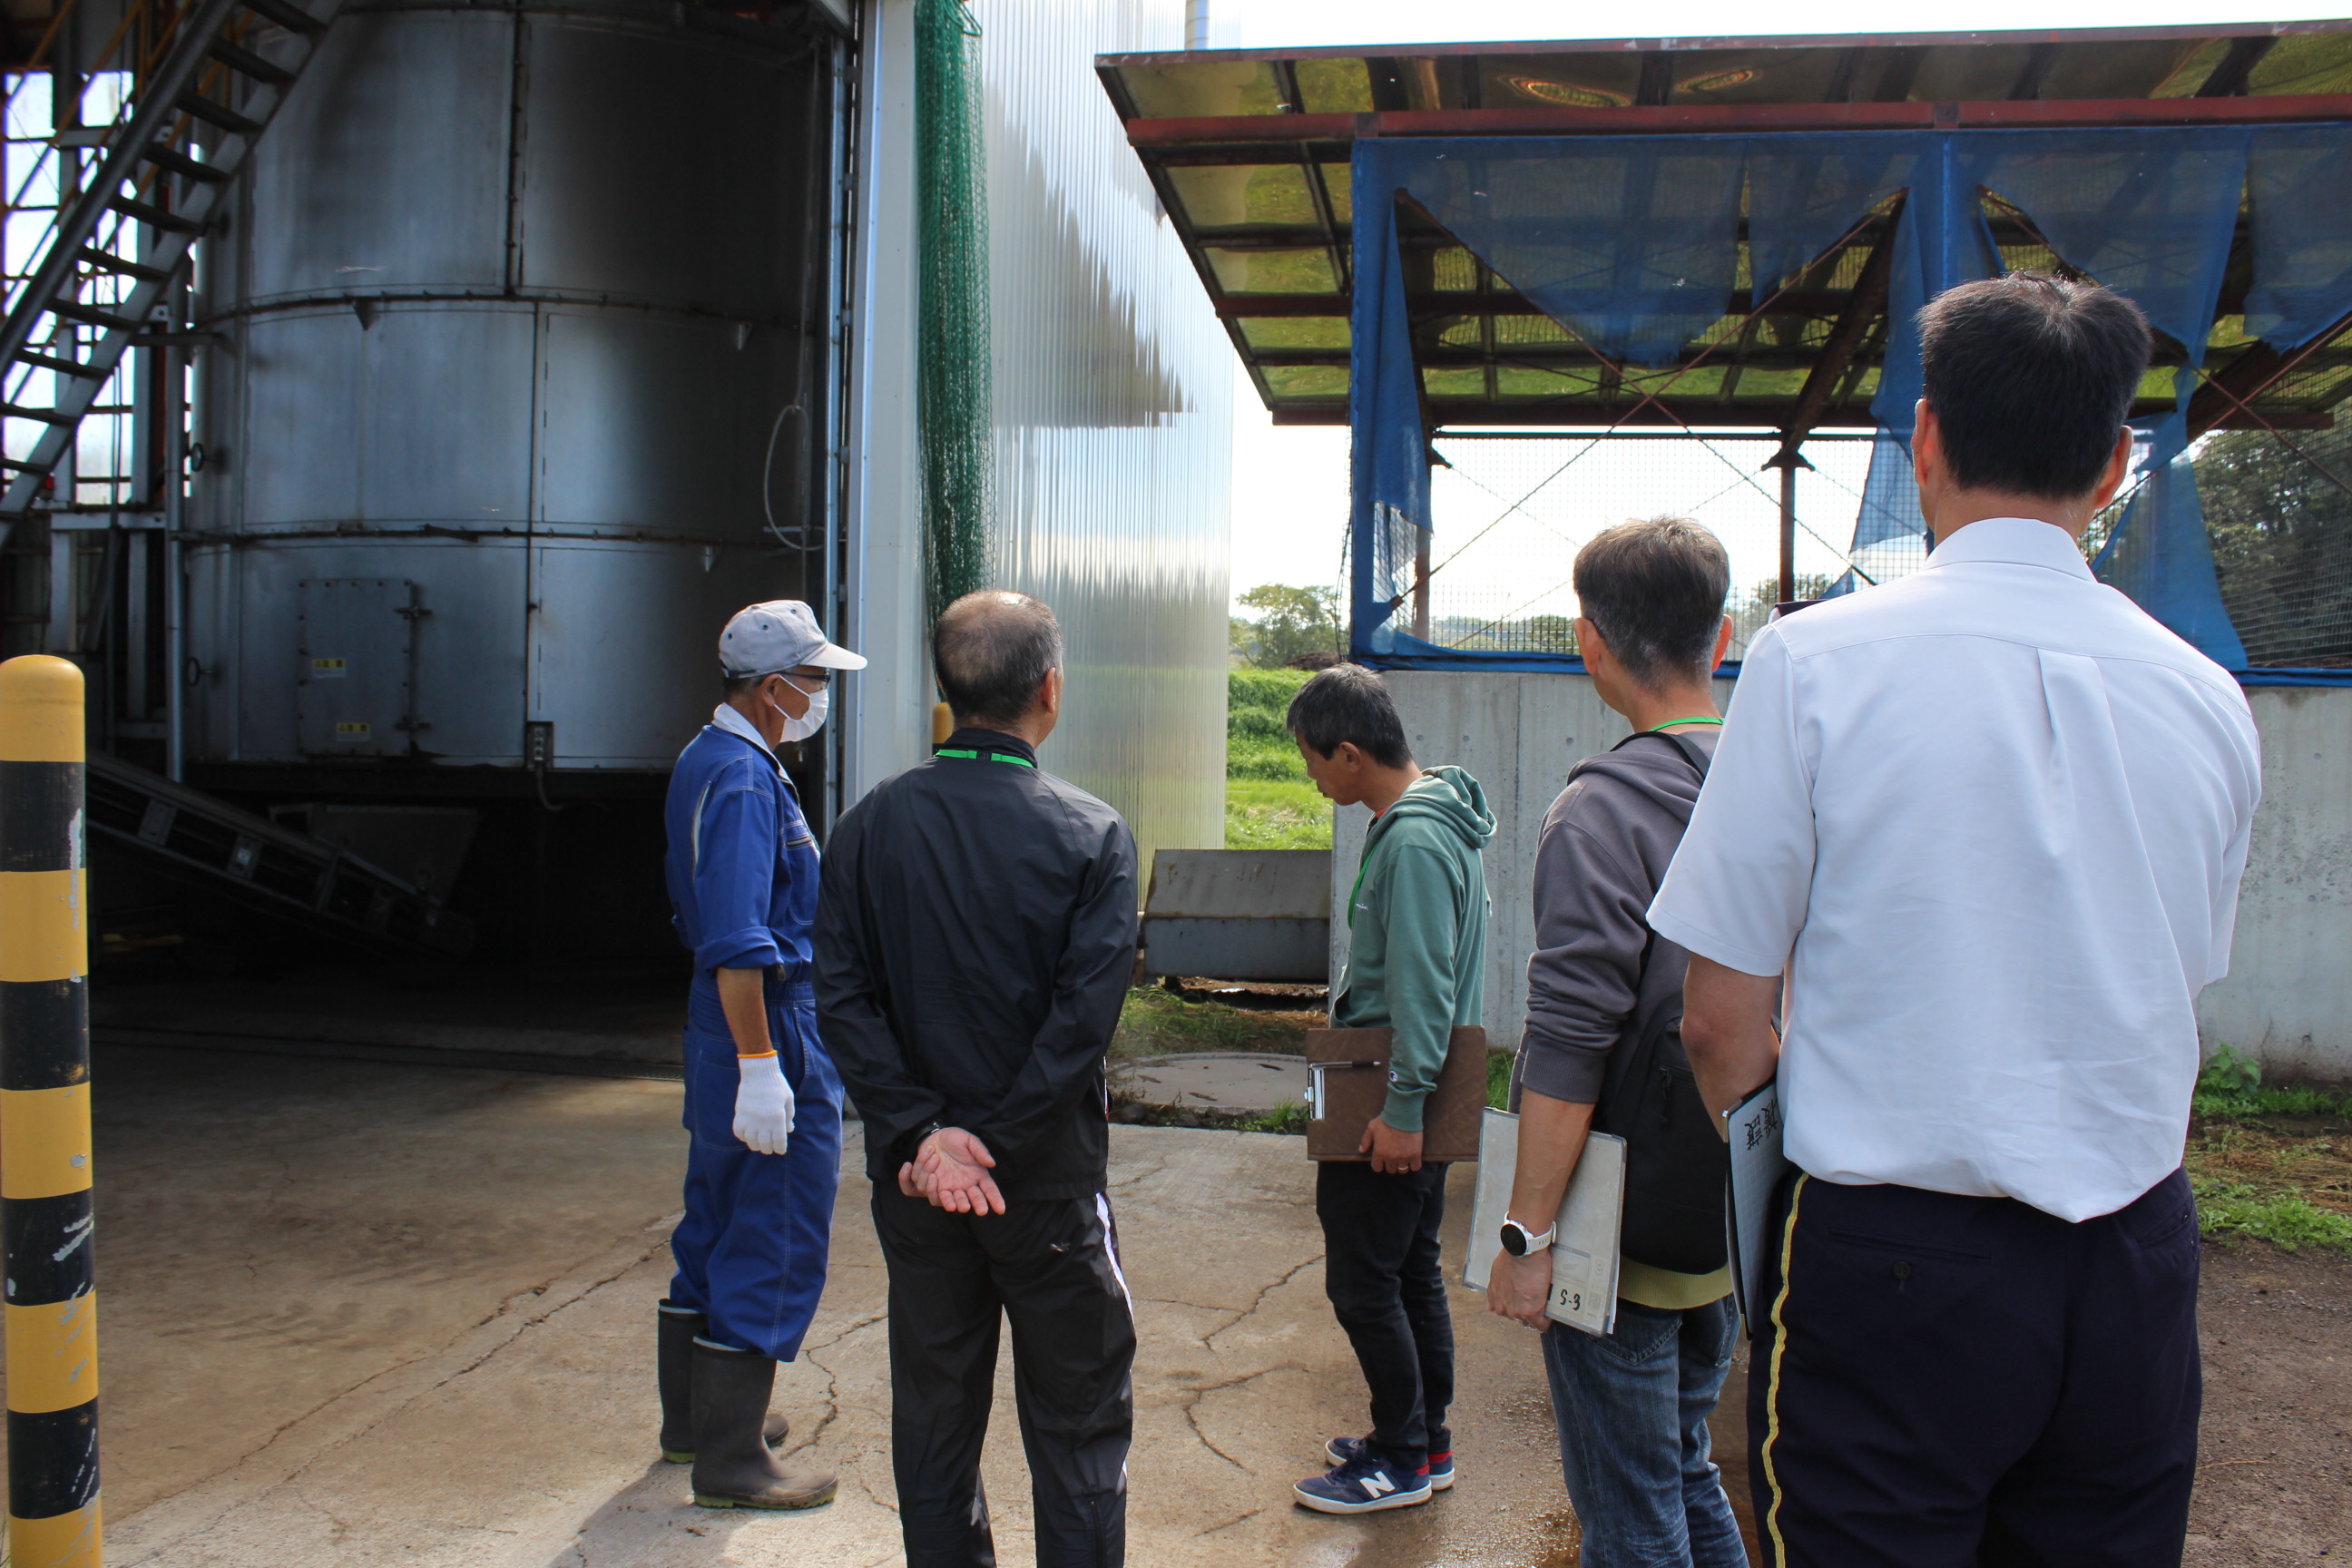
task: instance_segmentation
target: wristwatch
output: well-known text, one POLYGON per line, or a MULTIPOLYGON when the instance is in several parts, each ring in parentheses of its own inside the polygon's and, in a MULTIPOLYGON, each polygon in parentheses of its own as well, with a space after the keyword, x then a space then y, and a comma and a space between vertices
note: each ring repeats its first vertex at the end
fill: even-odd
POLYGON ((1506 1218, 1501 1227, 1500 1242, 1504 1250, 1514 1257, 1522 1257, 1549 1248, 1556 1238, 1557 1224, 1540 1233, 1530 1232, 1516 1220, 1506 1218))
POLYGON ((945 1130, 945 1125, 934 1119, 908 1135, 902 1144, 907 1153, 907 1158, 910 1161, 919 1152, 923 1143, 933 1134, 945 1130))

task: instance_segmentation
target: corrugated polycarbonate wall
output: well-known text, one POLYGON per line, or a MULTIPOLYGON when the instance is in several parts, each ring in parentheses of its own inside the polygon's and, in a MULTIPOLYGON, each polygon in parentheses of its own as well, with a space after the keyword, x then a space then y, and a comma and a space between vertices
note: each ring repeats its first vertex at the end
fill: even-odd
POLYGON ((1229 546, 1231 350, 1092 73, 1096 53, 1181 47, 1184 0, 982 0, 988 168, 997 468, 992 580, 1035 595, 1055 607, 1070 643, 1066 711, 1043 758, 1048 767, 1103 796, 1129 817, 1148 867, 1151 849, 1222 844, 1229 546))

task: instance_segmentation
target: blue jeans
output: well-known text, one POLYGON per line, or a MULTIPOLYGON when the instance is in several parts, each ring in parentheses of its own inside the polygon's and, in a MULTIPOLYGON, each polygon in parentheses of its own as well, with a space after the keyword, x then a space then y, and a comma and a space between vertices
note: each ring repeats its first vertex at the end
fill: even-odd
POLYGON ((1619 1301, 1614 1333, 1605 1339, 1554 1323, 1542 1335, 1543 1352, 1561 1446, 1563 1478, 1582 1530, 1581 1563, 1588 1568, 1745 1568, 1747 1558, 1733 1513, 1713 1462, 1707 1422, 1733 1357, 1738 1317, 1730 1298, 1679 1312, 1619 1301))

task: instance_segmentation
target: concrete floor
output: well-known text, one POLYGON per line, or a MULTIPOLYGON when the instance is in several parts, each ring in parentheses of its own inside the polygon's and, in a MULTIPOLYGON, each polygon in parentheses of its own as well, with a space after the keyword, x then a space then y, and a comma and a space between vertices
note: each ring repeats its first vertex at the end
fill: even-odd
MULTIPOLYGON (((652 1328, 682 1152, 676 1086, 115 1046, 99 1053, 100 1268, 108 1542, 114 1565, 867 1565, 898 1561, 888 1463, 882 1272, 856 1183, 846 1184, 837 1217, 835 1269, 806 1354, 780 1382, 803 1458, 843 1475, 840 1500, 806 1516, 754 1516, 692 1509, 683 1471, 653 1460, 652 1328)), ((1429 1508, 1362 1520, 1331 1521, 1290 1507, 1287 1483, 1315 1468, 1321 1437, 1365 1426, 1360 1382, 1322 1299, 1309 1168, 1296 1138, 1122 1127, 1113 1129, 1114 1185, 1140 1335, 1129 1561, 1152 1565, 1567 1564, 1572 1540, 1532 1337, 1459 1290, 1461 1484, 1429 1508)), ((1005 1378, 986 1473, 1003 1562, 1029 1562, 1026 1492, 1005 1378)), ((1456 1180, 1455 1230, 1467 1220, 1467 1170, 1456 1180)))
MULTIPOLYGON (((841 1500, 806 1516, 754 1516, 692 1509, 683 1471, 654 1461, 653 1305, 665 1287, 682 1145, 676 1084, 116 1046, 98 1052, 98 1188, 108 1546, 115 1567, 464 1568, 833 1568, 898 1562, 888 1467, 882 1272, 855 1182, 836 1215, 836 1268, 806 1357, 781 1380, 803 1458, 842 1473, 841 1500)), ((1115 1126, 1113 1179, 1140 1333, 1129 1556, 1138 1568, 1570 1567, 1576 1557, 1533 1338, 1458 1289, 1460 1485, 1426 1508, 1349 1521, 1307 1515, 1288 1504, 1287 1483, 1314 1468, 1321 1437, 1366 1424, 1356 1369, 1320 1296, 1319 1242, 1299 1140, 1271 1135, 1115 1126)), ((2352 1415, 2352 1363, 2342 1356, 2352 1265, 2253 1247, 2208 1251, 2206 1421, 2190 1556, 2235 1568, 2331 1561, 2352 1553, 2352 1504, 2336 1439, 2352 1415)), ((1004 1563, 1028 1563, 1024 1477, 1005 1384, 986 1473, 1004 1563)), ((1738 1371, 1715 1423, 1734 1506, 1746 1510, 1738 1371)), ((1456 1173, 1449 1255, 1459 1257, 1472 1172, 1456 1173)))

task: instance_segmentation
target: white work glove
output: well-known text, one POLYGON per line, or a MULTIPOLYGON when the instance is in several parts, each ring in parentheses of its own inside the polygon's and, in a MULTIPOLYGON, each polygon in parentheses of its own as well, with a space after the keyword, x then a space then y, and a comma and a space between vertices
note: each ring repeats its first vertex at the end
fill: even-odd
POLYGON ((733 1133, 757 1153, 781 1155, 785 1152, 795 1118, 795 1097, 782 1073, 780 1056, 773 1054, 761 1057, 738 1057, 740 1080, 734 1110, 733 1133))

